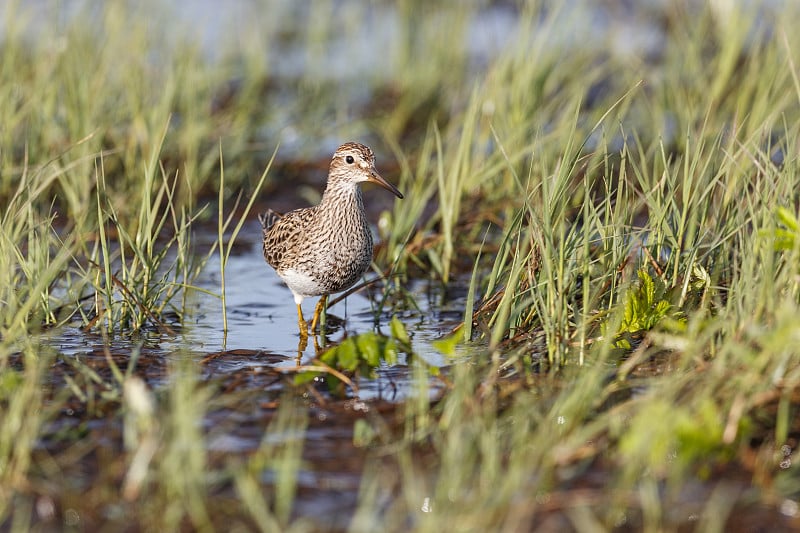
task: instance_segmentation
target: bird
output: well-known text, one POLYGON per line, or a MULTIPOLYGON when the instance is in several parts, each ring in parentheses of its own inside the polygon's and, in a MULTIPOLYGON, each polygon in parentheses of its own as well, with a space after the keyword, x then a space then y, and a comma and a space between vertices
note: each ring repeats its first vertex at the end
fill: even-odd
POLYGON ((311 322, 311 333, 315 334, 318 322, 330 294, 346 290, 354 285, 368 269, 372 261, 373 239, 364 208, 360 184, 364 182, 376 183, 402 200, 403 195, 395 186, 383 178, 376 169, 374 153, 370 148, 357 142, 346 142, 337 148, 330 163, 326 186, 319 205, 294 210, 282 215, 270 209, 258 216, 263 230, 263 252, 265 260, 276 272, 293 294, 297 310, 301 339, 308 336, 308 325, 303 316, 301 304, 305 298, 320 296, 311 322))

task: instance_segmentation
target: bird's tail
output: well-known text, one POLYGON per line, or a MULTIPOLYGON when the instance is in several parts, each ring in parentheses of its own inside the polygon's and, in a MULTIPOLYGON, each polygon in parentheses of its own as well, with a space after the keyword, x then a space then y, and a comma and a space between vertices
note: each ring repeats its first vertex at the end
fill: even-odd
POLYGON ((278 219, 280 219, 282 215, 279 213, 270 209, 268 209, 265 213, 261 213, 257 216, 262 226, 263 231, 265 235, 278 219))

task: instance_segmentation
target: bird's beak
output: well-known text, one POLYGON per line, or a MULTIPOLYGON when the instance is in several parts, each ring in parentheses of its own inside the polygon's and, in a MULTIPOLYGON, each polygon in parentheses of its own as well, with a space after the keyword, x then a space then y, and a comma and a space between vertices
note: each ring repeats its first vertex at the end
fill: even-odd
POLYGON ((370 176, 368 181, 376 184, 388 190, 401 199, 404 198, 403 194, 392 184, 379 175, 377 171, 374 168, 370 170, 370 176))

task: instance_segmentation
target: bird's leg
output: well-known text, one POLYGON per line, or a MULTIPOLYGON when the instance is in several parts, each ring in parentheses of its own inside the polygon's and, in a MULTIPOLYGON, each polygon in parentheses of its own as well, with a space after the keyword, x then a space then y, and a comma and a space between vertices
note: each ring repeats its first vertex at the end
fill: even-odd
POLYGON ((325 308, 327 301, 328 295, 326 294, 321 297, 315 308, 315 310, 311 325, 311 331, 313 335, 316 331, 316 326, 318 325, 320 317, 325 308))
POLYGON ((298 320, 298 325, 300 332, 301 338, 304 338, 308 336, 308 325, 303 316, 301 306, 300 304, 297 304, 298 320))
POLYGON ((315 352, 315 356, 317 356, 320 354, 321 348, 319 344, 318 339, 316 335, 313 335, 313 339, 315 352))

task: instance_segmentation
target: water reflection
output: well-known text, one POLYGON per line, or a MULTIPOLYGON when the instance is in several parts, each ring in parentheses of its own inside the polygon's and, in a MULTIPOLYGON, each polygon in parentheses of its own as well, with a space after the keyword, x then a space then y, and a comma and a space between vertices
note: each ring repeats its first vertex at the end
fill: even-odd
MULTIPOLYGON (((388 309, 378 315, 378 327, 374 326, 376 313, 369 295, 380 289, 370 287, 351 295, 328 309, 324 335, 301 337, 297 327, 296 310, 291 293, 271 268, 264 262, 257 237, 261 233, 253 222, 241 238, 251 240, 238 248, 238 253, 230 258, 226 268, 226 299, 229 330, 226 335, 223 329, 220 283, 218 256, 212 257, 196 283, 199 290, 190 291, 188 298, 188 316, 176 336, 162 339, 160 349, 166 351, 189 351, 195 353, 209 373, 230 373, 246 370, 257 371, 265 366, 290 373, 299 366, 310 365, 317 356, 346 338, 370 331, 386 332, 391 315, 388 309)), ((444 309, 440 308, 444 295, 428 282, 417 281, 408 286, 420 310, 405 312, 402 319, 408 328, 415 353, 431 366, 442 367, 450 362, 432 346, 432 342, 448 332, 460 320, 460 314, 448 310, 464 306, 460 296, 453 299, 444 309)), ((358 382, 359 398, 400 401, 413 393, 411 370, 402 356, 396 366, 381 365, 376 379, 362 379, 358 382)), ((433 397, 441 392, 434 383, 427 393, 433 397)), ((306 313, 315 303, 308 299, 306 313)))

